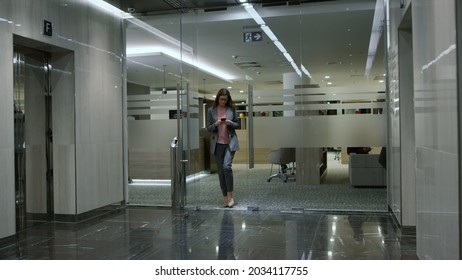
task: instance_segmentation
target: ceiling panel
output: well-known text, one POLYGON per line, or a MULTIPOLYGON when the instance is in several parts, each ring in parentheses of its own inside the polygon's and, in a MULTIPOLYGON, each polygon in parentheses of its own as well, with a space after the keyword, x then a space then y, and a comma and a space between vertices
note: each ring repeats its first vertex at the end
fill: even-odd
MULTIPOLYGON (((154 70, 166 67, 172 73, 171 79, 166 78, 169 87, 176 85, 175 77, 181 75, 200 89, 206 82, 208 91, 214 92, 221 87, 229 85, 236 89, 246 89, 246 79, 251 79, 255 89, 274 89, 281 88, 282 74, 293 70, 282 55, 265 35, 261 42, 243 43, 243 33, 249 31, 262 31, 248 16, 243 7, 236 5, 236 1, 185 1, 181 3, 193 7, 208 7, 227 6, 226 10, 214 11, 199 9, 185 13, 172 12, 172 8, 163 1, 126 1, 106 0, 117 4, 122 10, 131 5, 139 11, 150 11, 145 14, 136 14, 137 18, 191 47, 194 51, 194 56, 197 61, 208 63, 233 75, 234 79, 230 81, 219 79, 213 74, 195 70, 186 64, 180 64, 178 60, 165 55, 144 55, 136 58, 130 58, 128 73, 130 80, 155 88, 159 88, 159 82, 163 82, 163 72, 154 70), (152 68, 149 75, 143 74, 139 66, 144 64, 152 68), (155 10, 166 13, 150 14, 155 10)), ((347 86, 370 85, 378 82, 376 77, 382 77, 384 72, 383 61, 383 43, 379 42, 379 48, 370 77, 364 76, 375 5, 375 1, 365 0, 339 0, 335 1, 297 1, 298 5, 292 5, 293 1, 284 1, 284 5, 276 5, 282 1, 257 1, 265 4, 254 6, 298 64, 303 64, 314 77, 306 82, 326 86, 328 81, 333 82, 332 86, 347 86), (332 78, 325 79, 326 74, 332 78)), ((127 30, 127 47, 140 46, 152 46, 156 44, 155 39, 146 31, 132 25, 127 30)))
MULTIPOLYGON (((186 9, 203 9, 210 10, 236 6, 240 5, 239 0, 153 0, 149 1, 145 0, 104 0, 117 8, 127 12, 130 11, 137 15, 157 13, 165 13, 174 12, 178 10, 184 11, 186 9)), ((246 2, 263 6, 288 5, 296 5, 302 3, 308 3, 321 2, 336 1, 334 0, 249 0, 246 2)))

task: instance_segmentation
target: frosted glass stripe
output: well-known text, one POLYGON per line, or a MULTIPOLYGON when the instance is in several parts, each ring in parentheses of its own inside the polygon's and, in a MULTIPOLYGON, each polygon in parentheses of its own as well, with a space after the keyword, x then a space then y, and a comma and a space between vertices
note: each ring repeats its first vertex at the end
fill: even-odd
POLYGON ((128 122, 128 145, 130 149, 148 149, 169 148, 171 141, 176 136, 177 132, 177 120, 140 120, 136 121, 130 120, 128 122))
POLYGON ((150 101, 138 101, 134 102, 128 102, 127 105, 128 108, 145 107, 150 107, 154 106, 157 108, 169 108, 176 107, 176 101, 172 102, 168 102, 150 101))
MULTIPOLYGON (((150 119, 155 120, 168 119, 170 118, 169 113, 173 110, 177 110, 177 94, 151 94, 149 95, 132 95, 128 96, 127 109, 127 115, 135 117, 138 116, 146 116, 148 115, 150 119)), ((197 93, 193 92, 190 92, 189 97, 190 105, 187 109, 187 113, 189 118, 198 118, 199 111, 199 107, 197 99, 197 93)), ((182 101, 186 101, 185 99, 182 101)))
POLYGON ((157 100, 162 102, 163 101, 169 101, 176 102, 176 94, 163 94, 165 95, 159 94, 151 94, 147 95, 128 95, 127 97, 127 101, 147 100, 157 100))
POLYGON ((254 118, 254 128, 255 148, 261 148, 294 147, 336 147, 359 146, 385 146, 386 122, 385 115, 353 115, 311 116, 302 117, 260 118, 254 118))
POLYGON ((356 93, 341 95, 325 94, 327 95, 305 95, 303 96, 287 95, 280 93, 276 96, 267 95, 265 94, 258 97, 254 98, 254 104, 262 103, 281 102, 283 101, 288 102, 318 102, 337 101, 341 101, 345 102, 350 101, 374 101, 380 99, 384 100, 386 97, 384 93, 356 93))
MULTIPOLYGON (((176 110, 176 108, 163 108, 161 109, 154 108, 150 109, 135 109, 127 110, 128 115, 140 115, 159 114, 166 114, 166 116, 168 116, 169 110, 176 110)), ((196 114, 197 116, 198 110, 190 110, 189 112, 189 116, 196 114)))
POLYGON ((351 94, 377 93, 384 94, 385 86, 375 86, 353 87, 338 87, 316 88, 292 89, 275 90, 271 90, 259 91, 258 90, 254 91, 254 96, 259 96, 263 95, 272 96, 276 96, 281 95, 282 92, 285 95, 298 95, 321 94, 336 94, 340 95, 351 94))
POLYGON ((134 110, 129 110, 127 111, 128 115, 141 115, 158 114, 165 114, 168 118, 168 109, 136 109, 134 110))
POLYGON ((346 103, 344 104, 316 104, 294 105, 281 105, 263 106, 259 106, 255 105, 253 108, 255 112, 268 111, 273 111, 296 110, 331 110, 354 109, 375 109, 379 108, 384 109, 385 107, 385 103, 346 103))

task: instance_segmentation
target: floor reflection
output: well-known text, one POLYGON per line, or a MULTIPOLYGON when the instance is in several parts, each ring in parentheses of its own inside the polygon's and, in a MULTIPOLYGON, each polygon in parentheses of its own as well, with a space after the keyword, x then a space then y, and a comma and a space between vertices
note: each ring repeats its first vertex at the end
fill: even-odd
POLYGON ((218 250, 218 260, 232 260, 236 259, 234 252, 234 223, 232 214, 228 211, 224 211, 220 231, 218 250))
POLYGON ((124 209, 109 216, 77 224, 73 223, 48 223, 23 231, 13 238, 0 240, 0 259, 86 259, 90 260, 105 259, 128 259, 139 260, 168 259, 203 260, 207 259, 234 260, 277 260, 310 259, 326 260, 333 259, 416 259, 415 235, 402 235, 388 214, 380 213, 347 213, 295 212, 223 210, 186 210, 182 215, 172 211, 145 207, 124 209))

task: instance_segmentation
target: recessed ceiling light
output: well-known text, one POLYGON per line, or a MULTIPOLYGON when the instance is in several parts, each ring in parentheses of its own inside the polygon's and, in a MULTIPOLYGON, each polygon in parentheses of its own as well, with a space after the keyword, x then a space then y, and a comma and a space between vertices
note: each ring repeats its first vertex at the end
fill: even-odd
POLYGON ((332 82, 327 82, 327 85, 332 85, 332 82))
POLYGON ((325 76, 326 79, 330 79, 330 76, 328 75, 325 76))

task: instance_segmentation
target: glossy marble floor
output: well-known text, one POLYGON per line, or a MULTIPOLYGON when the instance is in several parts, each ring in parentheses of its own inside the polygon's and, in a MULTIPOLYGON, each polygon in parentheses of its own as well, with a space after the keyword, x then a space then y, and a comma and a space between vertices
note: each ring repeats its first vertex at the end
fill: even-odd
POLYGON ((190 208, 180 212, 165 209, 142 207, 128 207, 97 218, 78 223, 70 223, 56 222, 41 224, 19 233, 14 237, 0 240, 0 259, 22 259, 99 260, 103 259, 164 260, 186 259, 195 260, 227 259, 252 260, 294 260, 298 259, 337 260, 350 260, 373 259, 384 260, 417 259, 416 255, 415 234, 405 235, 397 228, 387 213, 350 213, 258 211, 246 211, 235 209, 194 210, 190 208))

